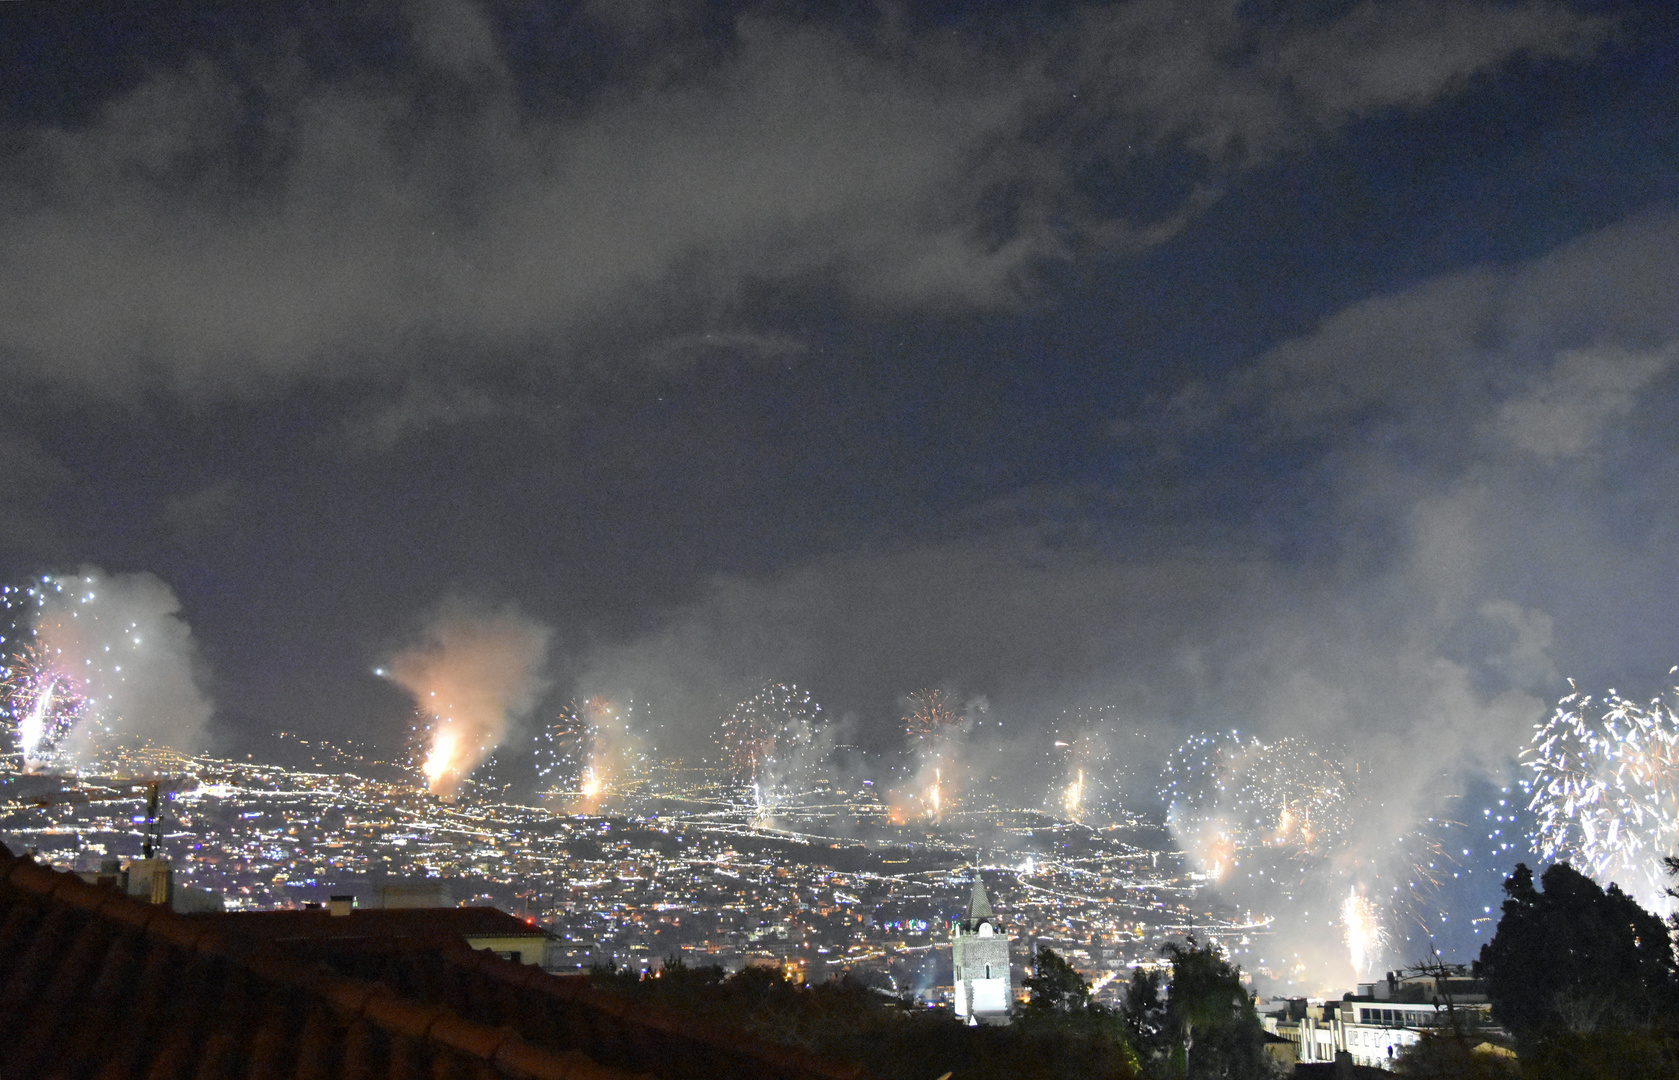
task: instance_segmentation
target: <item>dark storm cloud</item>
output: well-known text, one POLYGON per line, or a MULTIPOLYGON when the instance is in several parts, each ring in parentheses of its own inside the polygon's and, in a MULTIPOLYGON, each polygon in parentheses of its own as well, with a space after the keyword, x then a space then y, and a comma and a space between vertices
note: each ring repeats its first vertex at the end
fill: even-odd
POLYGON ((236 526, 239 516, 248 510, 243 504, 248 497, 230 479, 222 479, 204 485, 180 495, 170 497, 165 503, 161 513, 161 525, 174 543, 189 546, 225 533, 236 526))
MULTIPOLYGON (((753 14, 739 17, 721 48, 651 7, 618 28, 659 37, 663 61, 602 88, 563 116, 523 109, 494 21, 472 5, 431 0, 409 8, 415 77, 320 78, 278 56, 257 76, 238 76, 206 57, 160 72, 107 101, 88 124, 17 131, 0 196, 9 225, 0 247, 0 356, 11 374, 107 395, 155 385, 196 394, 259 393, 303 375, 328 379, 520 354, 574 359, 626 334, 655 340, 707 331, 755 333, 743 299, 749 286, 827 283, 864 309, 986 308, 1018 300, 1042 264, 1095 246, 1122 250, 1161 242, 1211 197, 1219 177, 1380 107, 1422 105, 1517 56, 1572 57, 1602 38, 1607 27, 1556 4, 1361 4, 1317 23, 1257 24, 1232 4, 1148 2, 1088 7, 1012 45, 885 20, 871 34, 753 14), (1098 200, 1076 176, 1119 178, 1098 200), (1145 180, 1165 168, 1175 178, 1164 196, 1145 180)), ((391 432, 408 422, 396 415, 373 426, 391 432)))
MULTIPOLYGON (((1142 434, 1142 447, 1226 440, 1253 463, 1238 485, 1287 467, 1332 498, 1323 517, 1299 525, 1326 538, 1314 559, 1278 553, 1269 539, 1229 529, 1203 480, 1201 505, 1183 499, 1183 477, 1129 490, 1024 492, 941 525, 942 539, 835 557, 776 579, 719 578, 707 603, 680 614, 658 638, 600 661, 614 673, 656 668, 666 648, 694 671, 754 679, 763 667, 811 671, 835 655, 856 660, 856 692, 880 675, 901 689, 953 676, 962 682, 1100 681, 1109 665, 1150 667, 1175 654, 1170 682, 1245 636, 1248 657, 1274 650, 1277 627, 1337 611, 1323 626, 1333 639, 1356 610, 1371 610, 1369 634, 1412 634, 1424 669, 1462 621, 1499 644, 1474 661, 1495 666, 1518 689, 1548 691, 1555 680, 1542 588, 1523 587, 1517 604, 1500 593, 1506 586, 1577 563, 1565 550, 1666 559, 1675 554, 1651 535, 1612 539, 1620 499, 1674 467, 1672 439, 1656 436, 1679 354, 1679 276, 1664 255, 1679 245, 1679 218, 1646 215, 1574 241, 1526 265, 1453 274, 1335 312, 1308 336, 1280 343, 1221 382, 1142 409, 1119 429, 1142 434), (1323 446, 1305 468, 1267 462, 1294 446, 1323 446), (1652 472, 1616 493, 1597 487, 1630 464, 1652 472), (1128 522, 1122 556, 1110 546, 1115 516, 1128 522)), ((1197 674, 1194 707, 1233 688, 1197 674)), ((1380 665, 1335 664, 1354 679, 1380 665)), ((1313 707, 1326 724, 1347 717, 1313 707)))
POLYGON ((518 410, 518 406, 505 395, 492 393, 480 387, 435 377, 410 379, 389 397, 381 395, 364 413, 349 420, 324 443, 327 450, 346 450, 352 453, 387 453, 407 439, 424 436, 442 427, 505 416, 518 410))

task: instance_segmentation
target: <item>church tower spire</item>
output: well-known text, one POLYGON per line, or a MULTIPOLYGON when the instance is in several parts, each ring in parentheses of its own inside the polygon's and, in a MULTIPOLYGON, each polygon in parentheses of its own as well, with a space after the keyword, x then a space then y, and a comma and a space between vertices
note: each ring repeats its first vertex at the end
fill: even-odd
POLYGON ((986 879, 974 874, 974 895, 967 900, 967 919, 974 924, 975 929, 979 929, 979 920, 984 919, 996 922, 996 915, 991 915, 991 897, 986 896, 986 879))
POLYGON ((1010 940, 1001 928, 989 900, 982 878, 976 870, 965 916, 951 923, 955 1008, 958 1016, 969 1024, 1007 1024, 1012 1000, 1010 969, 1010 940))

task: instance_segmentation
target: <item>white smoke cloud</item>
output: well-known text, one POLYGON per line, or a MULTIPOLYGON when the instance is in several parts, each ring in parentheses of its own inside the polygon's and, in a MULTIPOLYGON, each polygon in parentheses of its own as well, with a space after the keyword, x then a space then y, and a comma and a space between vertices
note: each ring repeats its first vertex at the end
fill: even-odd
POLYGON ((1497 427, 1514 445, 1549 461, 1578 457, 1597 443, 1607 425, 1632 413, 1641 390, 1679 358, 1679 341, 1657 350, 1634 352, 1615 347, 1564 351, 1550 370, 1523 394, 1504 403, 1498 412, 1497 427))
MULTIPOLYGON (((867 702, 895 721, 881 688, 943 683, 986 690, 1007 748, 998 774, 1052 784, 1040 739, 1068 704, 1110 706, 1111 762, 1160 761, 1189 732, 1226 730, 1302 740, 1358 776, 1335 893, 1314 904, 1289 943, 1344 954, 1329 932, 1352 883, 1384 902, 1409 873, 1421 834, 1472 784, 1512 780, 1514 760, 1568 675, 1603 683, 1629 670, 1664 671, 1679 627, 1679 550, 1670 502, 1679 459, 1670 424, 1679 288, 1669 255, 1679 244, 1679 216, 1641 217, 1585 236, 1525 264, 1454 274, 1335 312, 1312 334, 1280 344, 1204 395, 1193 426, 1149 428, 1157 440, 1247 439, 1254 470, 1228 482, 1166 469, 1159 481, 1145 469, 1125 490, 1027 494, 920 543, 820 557, 776 576, 722 577, 645 638, 596 651, 584 663, 672 687, 706 685, 705 674, 770 667, 847 704, 867 702), (1251 512, 1294 529, 1280 546, 1263 530, 1244 530, 1226 504, 1277 484, 1290 476, 1313 498, 1308 516, 1288 491, 1251 512)), ((1268 906, 1273 892, 1230 884, 1235 902, 1268 906)), ((1131 433, 1155 421, 1144 413, 1119 429, 1131 433)), ((1127 777, 1134 805, 1152 799, 1127 777)))
MULTIPOLYGON (((181 614, 181 605, 170 586, 151 573, 108 573, 88 565, 74 574, 48 577, 36 586, 41 601, 32 620, 37 650, 48 664, 74 679, 94 721, 130 749, 147 742, 187 753, 202 749, 213 707, 202 686, 201 664, 190 628, 181 614)), ((65 747, 73 759, 100 746, 98 726, 88 723, 70 733, 65 747)))

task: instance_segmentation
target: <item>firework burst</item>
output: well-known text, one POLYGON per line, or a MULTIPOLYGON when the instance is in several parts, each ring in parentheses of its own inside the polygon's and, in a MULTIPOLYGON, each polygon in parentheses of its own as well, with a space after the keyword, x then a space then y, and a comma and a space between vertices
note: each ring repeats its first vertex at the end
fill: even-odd
POLYGON ((954 734, 961 725, 964 715, 954 704, 950 696, 943 691, 935 689, 925 689, 906 696, 904 718, 906 734, 911 745, 917 749, 930 748, 954 734))
POLYGON ((644 751, 644 734, 634 698, 620 702, 598 695, 587 698, 571 711, 580 720, 581 730, 577 753, 580 764, 576 775, 578 806, 583 812, 595 812, 604 800, 623 794, 638 777, 645 777, 650 763, 644 751))
POLYGON ((13 744, 8 753, 24 771, 64 770, 93 752, 96 744, 110 735, 110 723, 120 723, 118 700, 129 698, 129 673, 150 663, 148 630, 104 598, 103 582, 91 575, 64 577, 45 576, 33 585, 0 587, 0 605, 10 617, 0 643, 11 651, 0 663, 0 712, 9 722, 13 744))
POLYGON ((579 790, 588 757, 588 727, 576 702, 565 707, 556 718, 537 733, 535 740, 535 766, 539 787, 545 790, 579 790))
POLYGON ((1175 828, 1196 846, 1209 873, 1217 880, 1233 865, 1237 853, 1270 848, 1298 864, 1316 863, 1341 847, 1350 795, 1345 769, 1302 741, 1287 737, 1271 742, 1232 732, 1196 735, 1178 747, 1169 758, 1163 774, 1161 793, 1175 828))
POLYGON ((48 661, 31 642, 14 652, 0 669, 0 694, 4 701, 4 711, 13 728, 17 760, 23 770, 31 772, 51 768, 70 734, 87 715, 86 700, 77 681, 48 661))
MULTIPOLYGON (((908 694, 902 701, 904 728, 912 761, 910 782, 903 806, 918 808, 913 816, 936 822, 958 806, 970 776, 965 760, 965 743, 975 724, 974 716, 957 707, 952 696, 941 690, 925 689, 908 694)), ((983 712, 985 706, 982 698, 971 707, 977 712, 983 712)))
POLYGON ((820 706, 809 693, 792 684, 771 682, 735 706, 723 720, 719 740, 724 761, 735 782, 750 795, 759 813, 766 813, 786 796, 789 788, 798 786, 808 779, 807 773, 819 764, 825 720, 820 706))
POLYGON ((1561 700, 1551 716, 1538 726, 1521 762, 1531 772, 1525 783, 1535 821, 1531 844, 1543 860, 1567 860, 1601 883, 1616 882, 1643 905, 1664 915, 1672 910, 1662 858, 1679 850, 1679 719, 1667 698, 1658 697, 1643 705, 1611 691, 1600 701, 1575 689, 1561 700))
POLYGON ((1388 928, 1413 924, 1425 931, 1438 922, 1440 887, 1455 865, 1444 839, 1462 824, 1439 813, 1413 826, 1396 820, 1390 808, 1360 787, 1361 768, 1332 759, 1311 743, 1291 737, 1266 740, 1233 732, 1194 735, 1169 755, 1159 793, 1168 806, 1168 822, 1181 848, 1207 878, 1230 896, 1283 911, 1306 910, 1327 897, 1346 897, 1332 914, 1341 924, 1348 961, 1362 979, 1395 947, 1388 928))

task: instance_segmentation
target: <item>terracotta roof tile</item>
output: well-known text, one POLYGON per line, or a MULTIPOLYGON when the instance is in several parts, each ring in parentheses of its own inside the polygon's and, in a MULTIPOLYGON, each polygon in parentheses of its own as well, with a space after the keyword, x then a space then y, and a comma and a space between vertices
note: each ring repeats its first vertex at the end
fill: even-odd
POLYGON ((488 1060, 507 1039, 514 1036, 514 1032, 507 1028, 492 1028, 460 1018, 452 1013, 445 1011, 434 1020, 428 1032, 428 1038, 464 1052, 471 1056, 488 1060))
POLYGON ((386 1074, 387 1080, 424 1080, 424 1075, 422 1071, 423 1057, 414 1039, 400 1036, 392 1039, 388 1056, 386 1074))
POLYGON ((199 915, 196 919, 237 934, 279 940, 313 940, 414 937, 545 937, 544 930, 522 919, 492 907, 462 907, 458 908, 430 908, 354 909, 347 915, 335 915, 323 909, 224 912, 199 915))
MULTIPOLYGON (((481 1023, 452 1011, 447 1003, 412 1000, 374 978, 353 978, 287 955, 274 944, 229 931, 212 919, 179 915, 39 866, 0 849, 0 1028, 11 1033, 3 1074, 87 1080, 299 1080, 310 1077, 409 1080, 576 1075, 585 1062, 592 1080, 635 1080, 631 1074, 596 1064, 564 1048, 530 1045, 508 1028, 481 1023)), ((479 987, 481 1004, 496 1008, 497 987, 479 987)), ((423 964, 401 981, 415 981, 426 971, 423 964)))
POLYGON ((277 919, 208 915, 183 916, 11 856, 0 846, 0 1028, 40 1032, 41 1074, 85 1080, 239 1077, 246 1080, 351 1077, 428 1080, 625 1080, 654 1073, 665 1080, 859 1080, 859 1070, 720 1030, 667 1008, 634 1004, 578 976, 557 976, 468 947, 462 927, 527 933, 526 923, 491 909, 413 909, 335 916, 322 912, 285 912, 277 919))
POLYGON ((436 1005, 419 1005, 407 999, 387 991, 370 996, 364 1008, 364 1015, 387 1030, 400 1036, 416 1039, 425 1038, 434 1021, 446 1010, 436 1005))
POLYGON ((291 1041, 293 1016, 290 1010, 282 1006, 264 1010, 249 1044, 247 1058, 247 1080, 280 1080, 287 1075, 286 1061, 293 1046, 291 1041))
POLYGON ((368 1001, 380 989, 377 985, 325 974, 311 974, 304 983, 317 994, 332 1004, 341 1015, 347 1018, 360 1018, 368 1001))
POLYGON ((198 1066, 192 1074, 193 1080, 231 1080, 238 1075, 237 1065, 241 1055, 244 1032, 232 1023, 218 1023, 210 1028, 204 1042, 198 1066))
POLYGON ((319 1005, 309 1011, 298 1037, 297 1056, 294 1075, 297 1080, 328 1080, 335 1075, 337 1066, 332 1026, 326 1010, 319 1005))
POLYGON ((7 879, 9 883, 35 895, 50 894, 68 875, 61 875, 28 859, 20 859, 15 862, 13 871, 7 879))
POLYGON ((379 1037, 381 1033, 366 1021, 358 1019, 349 1024, 343 1039, 343 1056, 340 1067, 340 1076, 345 1080, 377 1080, 383 1064, 385 1039, 379 1037))
POLYGON ((210 930, 209 926, 182 918, 159 918, 148 927, 148 932, 185 949, 191 949, 197 944, 198 940, 210 930))
MULTIPOLYGON (((169 914, 164 907, 147 903, 128 902, 106 903, 97 912, 102 919, 131 926, 137 929, 144 929, 169 914)), ((118 900, 127 902, 128 898, 117 896, 118 900)))

